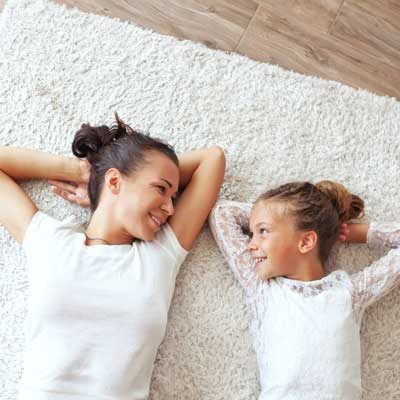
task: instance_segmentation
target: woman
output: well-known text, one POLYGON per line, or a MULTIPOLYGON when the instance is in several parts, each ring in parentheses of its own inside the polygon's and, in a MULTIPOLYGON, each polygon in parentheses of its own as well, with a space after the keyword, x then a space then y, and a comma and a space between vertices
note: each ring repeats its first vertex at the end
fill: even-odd
POLYGON ((124 400, 147 399, 156 351, 164 336, 169 308, 178 271, 216 200, 224 177, 225 159, 222 149, 216 146, 185 153, 177 157, 172 147, 148 136, 134 131, 116 116, 116 125, 96 127, 84 124, 76 134, 72 146, 73 152, 79 159, 62 157, 25 149, 0 147, 0 221, 15 239, 22 244, 27 256, 30 297, 26 334, 25 366, 19 394, 20 400, 112 399, 124 400), (81 204, 90 203, 93 213, 86 229, 70 220, 59 221, 40 211, 14 180, 33 178, 56 180, 60 194, 81 204), (88 182, 89 201, 75 196, 84 191, 88 182), (173 201, 178 191, 182 191, 175 206, 173 201))

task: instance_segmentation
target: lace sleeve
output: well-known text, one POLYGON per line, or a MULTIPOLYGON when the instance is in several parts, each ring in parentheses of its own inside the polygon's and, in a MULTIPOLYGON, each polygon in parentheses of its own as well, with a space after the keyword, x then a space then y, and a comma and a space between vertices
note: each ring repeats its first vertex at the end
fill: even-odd
POLYGON ((255 292, 257 281, 256 273, 252 269, 253 260, 246 248, 251 238, 246 233, 249 229, 248 225, 251 208, 250 204, 226 200, 219 200, 210 212, 209 221, 210 228, 218 246, 229 266, 232 270, 235 276, 245 291, 247 296, 251 297, 255 292))
POLYGON ((371 223, 367 235, 367 243, 371 245, 380 247, 389 246, 392 248, 387 254, 368 267, 357 273, 352 275, 351 279, 353 287, 353 306, 360 321, 363 311, 370 305, 385 295, 394 288, 400 284, 400 223, 371 223))

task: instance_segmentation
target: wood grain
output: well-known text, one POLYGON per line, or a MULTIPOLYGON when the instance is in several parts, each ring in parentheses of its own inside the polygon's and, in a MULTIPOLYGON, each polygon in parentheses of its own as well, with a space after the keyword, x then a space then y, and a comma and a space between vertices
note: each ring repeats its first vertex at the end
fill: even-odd
POLYGON ((396 97, 400 97, 400 70, 383 62, 377 57, 369 55, 360 51, 348 44, 320 31, 307 23, 278 13, 270 5, 261 5, 257 11, 239 45, 237 51, 257 60, 270 62, 301 73, 338 81, 357 88, 365 88, 380 94, 385 94, 396 97))
POLYGON ((310 24, 315 29, 319 30, 324 33, 328 32, 335 19, 344 0, 278 0, 280 1, 272 0, 258 0, 260 4, 269 9, 273 9, 276 14, 282 15, 294 20, 302 21, 305 24, 310 24))
POLYGON ((192 0, 174 0, 170 1, 158 0, 132 0, 128 1, 94 0, 56 0, 56 2, 78 7, 82 10, 98 14, 107 15, 130 21, 142 26, 156 30, 157 32, 203 43, 210 47, 228 51, 234 50, 247 27, 258 6, 254 0, 204 0, 200 1, 192 0))
MULTIPOLYGON (((400 0, 167 0, 53 0, 58 3, 77 7, 83 11, 122 19, 164 34, 200 42, 210 47, 227 51, 236 51, 259 61, 270 62, 298 72, 341 82, 354 87, 366 89, 376 93, 400 98, 400 0)), ((0 0, 1 10, 6 0, 0 0)))
POLYGON ((386 1, 365 0, 361 1, 345 1, 336 20, 331 29, 331 35, 367 54, 377 57, 386 63, 398 68, 400 67, 400 1, 386 1))

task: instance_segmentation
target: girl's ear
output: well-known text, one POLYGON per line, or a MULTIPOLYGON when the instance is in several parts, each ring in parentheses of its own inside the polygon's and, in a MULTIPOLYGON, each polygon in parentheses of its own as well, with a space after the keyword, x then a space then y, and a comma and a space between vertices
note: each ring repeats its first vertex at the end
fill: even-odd
POLYGON ((298 246, 298 251, 299 249, 300 253, 305 254, 309 252, 314 249, 317 244, 318 238, 318 234, 314 231, 308 231, 303 233, 302 232, 298 246))

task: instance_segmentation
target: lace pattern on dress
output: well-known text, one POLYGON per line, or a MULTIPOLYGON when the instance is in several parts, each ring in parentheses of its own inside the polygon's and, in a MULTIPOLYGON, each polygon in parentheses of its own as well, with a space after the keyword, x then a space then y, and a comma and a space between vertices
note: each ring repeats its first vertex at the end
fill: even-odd
POLYGON ((212 210, 209 217, 209 222, 210 228, 218 246, 224 257, 240 284, 244 288, 247 298, 253 298, 256 292, 257 280, 257 274, 252 270, 253 261, 247 249, 250 238, 245 232, 248 231, 249 218, 252 206, 249 204, 226 200, 219 200, 212 210))
POLYGON ((276 278, 279 283, 288 287, 293 291, 305 297, 311 297, 319 295, 324 292, 333 288, 338 287, 348 286, 349 280, 348 274, 345 271, 339 270, 332 272, 318 281, 308 281, 303 282, 280 277, 281 278, 276 278))
POLYGON ((353 303, 353 307, 356 315, 356 319, 360 322, 365 309, 370 305, 388 293, 394 288, 400 285, 400 247, 400 223, 371 223, 367 235, 367 243, 372 246, 382 248, 389 245, 392 249, 384 256, 372 264, 361 271, 352 275, 351 280, 353 287, 352 295, 353 303))

